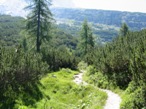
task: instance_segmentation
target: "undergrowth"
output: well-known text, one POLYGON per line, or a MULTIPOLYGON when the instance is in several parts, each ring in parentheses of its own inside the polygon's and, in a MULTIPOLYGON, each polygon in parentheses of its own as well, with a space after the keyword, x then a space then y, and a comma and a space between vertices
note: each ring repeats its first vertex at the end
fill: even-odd
POLYGON ((146 86, 144 85, 138 85, 138 82, 136 82, 132 81, 129 85, 125 92, 123 96, 122 95, 123 100, 121 104, 120 109, 146 109, 146 86), (139 87, 140 86, 142 87, 139 87))
POLYGON ((109 80, 107 76, 100 72, 96 72, 95 68, 92 66, 88 66, 85 73, 84 74, 83 79, 84 77, 84 80, 90 84, 94 84, 92 85, 105 89, 109 89, 116 93, 117 93, 121 96, 122 100, 121 104, 120 105, 120 109, 146 109, 146 97, 145 99, 146 93, 146 86, 143 81, 137 82, 131 81, 126 90, 123 90, 119 88, 116 84, 115 82, 114 84, 114 80, 109 80))
POLYGON ((79 72, 72 71, 69 69, 63 69, 57 72, 51 73, 47 75, 42 79, 40 81, 39 89, 40 89, 43 95, 43 97, 41 100, 37 101, 33 104, 29 105, 25 105, 21 100, 22 99, 17 100, 17 104, 15 106, 16 109, 56 109, 102 109, 104 105, 107 98, 107 95, 103 92, 102 92, 95 88, 89 85, 85 86, 81 85, 78 85, 73 82, 73 76, 79 72))
POLYGON ((125 90, 120 89, 113 80, 109 80, 107 76, 100 72, 97 72, 95 68, 92 66, 88 66, 86 69, 86 70, 83 76, 84 81, 86 81, 86 82, 95 86, 103 89, 107 89, 111 90, 116 93, 120 95, 121 97, 123 95, 124 91, 125 90))

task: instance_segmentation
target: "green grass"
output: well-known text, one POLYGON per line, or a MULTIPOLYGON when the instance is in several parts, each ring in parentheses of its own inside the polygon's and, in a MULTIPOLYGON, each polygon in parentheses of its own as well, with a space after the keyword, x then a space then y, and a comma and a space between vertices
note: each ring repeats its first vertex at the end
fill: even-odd
POLYGON ((105 104, 107 97, 106 93, 100 91, 96 88, 93 87, 89 85, 85 86, 81 85, 76 85, 73 81, 73 76, 79 72, 72 71, 68 69, 63 69, 60 71, 56 72, 48 74, 48 75, 40 80, 41 85, 38 86, 43 94, 43 98, 40 100, 35 102, 35 103, 28 106, 25 106, 23 103, 22 104, 20 99, 18 103, 17 103, 16 107, 20 109, 102 109, 105 104))

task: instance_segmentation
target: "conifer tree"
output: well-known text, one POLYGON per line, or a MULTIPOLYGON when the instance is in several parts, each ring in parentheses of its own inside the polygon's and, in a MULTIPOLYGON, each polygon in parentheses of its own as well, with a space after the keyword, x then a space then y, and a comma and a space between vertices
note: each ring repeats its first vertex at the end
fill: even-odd
POLYGON ((120 35, 122 36, 126 36, 129 31, 129 29, 126 23, 123 23, 120 29, 120 35))
POLYGON ((25 8, 30 10, 30 12, 27 17, 26 28, 29 34, 30 35, 35 37, 36 43, 36 48, 37 52, 40 52, 40 48, 42 41, 48 41, 49 37, 49 36, 48 32, 50 27, 53 20, 51 11, 49 9, 50 4, 51 6, 51 1, 49 0, 31 0, 31 4, 27 7, 25 8))
POLYGON ((86 19, 83 23, 81 32, 80 37, 81 35, 81 48, 83 52, 83 55, 86 55, 88 52, 90 48, 91 50, 91 47, 94 47, 94 40, 91 29, 90 28, 86 19))

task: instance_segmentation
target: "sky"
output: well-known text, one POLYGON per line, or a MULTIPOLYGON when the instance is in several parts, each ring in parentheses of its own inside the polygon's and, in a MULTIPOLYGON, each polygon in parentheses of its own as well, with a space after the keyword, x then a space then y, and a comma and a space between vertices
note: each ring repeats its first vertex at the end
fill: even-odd
MULTIPOLYGON (((79 8, 94 9, 111 10, 125 11, 136 12, 142 12, 146 13, 146 0, 51 0, 53 1, 52 3, 52 7, 57 7, 74 8, 79 8)), ((24 16, 25 14, 25 12, 23 10, 23 9, 27 4, 23 1, 27 1, 25 0, 0 0, 0 6, 4 5, 5 6, 7 7, 8 12, 9 14, 9 9, 11 12, 12 10, 14 14, 18 15, 20 13, 24 13, 24 16)), ((31 0, 26 0, 29 1, 31 0)), ((0 10, 0 12, 1 11, 3 10, 0 10)), ((2 9, 4 8, 0 8, 2 9)))
POLYGON ((58 7, 76 8, 80 8, 95 9, 111 10, 127 11, 134 12, 145 12, 146 14, 146 0, 54 0, 53 6, 58 7))
POLYGON ((27 11, 23 10, 26 5, 27 7, 27 3, 25 2, 23 1, 25 0, 0 0, 0 12, 3 11, 4 11, 5 14, 9 14, 12 15, 17 16, 21 14, 23 16, 27 15, 26 14, 26 12, 27 11))

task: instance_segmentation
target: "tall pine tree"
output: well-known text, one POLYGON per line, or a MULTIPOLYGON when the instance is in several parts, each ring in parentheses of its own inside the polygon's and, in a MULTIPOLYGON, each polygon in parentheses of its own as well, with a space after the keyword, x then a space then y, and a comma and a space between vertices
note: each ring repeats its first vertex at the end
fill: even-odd
POLYGON ((34 37, 36 41, 36 48, 37 52, 40 52, 40 48, 42 41, 48 41, 49 39, 49 31, 51 24, 53 20, 51 10, 50 12, 49 6, 51 5, 51 1, 49 0, 31 0, 31 4, 27 7, 25 8, 30 10, 30 12, 27 17, 26 28, 28 32, 29 35, 34 36, 34 37))
POLYGON ((83 23, 82 28, 80 34, 81 40, 80 45, 80 49, 82 52, 81 53, 84 59, 85 57, 85 61, 89 62, 87 61, 91 59, 88 59, 93 57, 89 57, 92 51, 93 51, 94 45, 94 40, 92 32, 88 24, 87 20, 86 19, 83 23))

